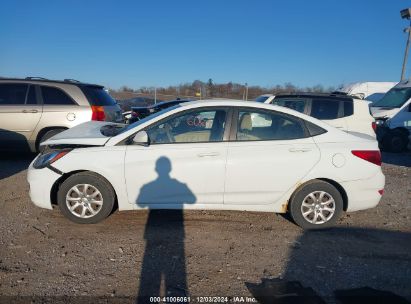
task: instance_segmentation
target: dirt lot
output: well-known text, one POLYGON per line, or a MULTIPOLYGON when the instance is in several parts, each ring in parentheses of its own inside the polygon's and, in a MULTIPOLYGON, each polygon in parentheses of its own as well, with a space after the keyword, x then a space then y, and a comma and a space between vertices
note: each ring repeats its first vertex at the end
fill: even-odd
POLYGON ((90 301, 97 296, 103 296, 115 300, 120 297, 129 304, 138 295, 154 295, 167 289, 171 295, 209 296, 251 296, 248 283, 260 283, 262 279, 281 278, 285 281, 297 280, 307 287, 311 287, 328 302, 333 302, 332 293, 338 289, 350 289, 367 286, 381 290, 390 291, 411 300, 411 153, 399 155, 385 154, 383 169, 387 179, 385 195, 377 208, 345 215, 335 229, 318 232, 304 232, 284 216, 264 213, 228 212, 132 212, 116 213, 100 224, 86 226, 74 224, 64 219, 58 210, 49 211, 37 208, 29 201, 26 169, 33 155, 0 156, 0 296, 0 302, 8 302, 16 298, 6 296, 22 296, 21 300, 28 300, 23 296, 41 296, 43 301, 61 299, 52 297, 66 296, 64 300, 83 299, 90 301))

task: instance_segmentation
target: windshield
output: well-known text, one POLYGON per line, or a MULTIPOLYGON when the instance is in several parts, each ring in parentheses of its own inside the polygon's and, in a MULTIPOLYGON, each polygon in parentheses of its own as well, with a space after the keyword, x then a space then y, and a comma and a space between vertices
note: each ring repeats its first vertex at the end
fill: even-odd
POLYGON ((263 103, 270 97, 268 96, 260 96, 258 97, 257 97, 255 101, 258 102, 263 103))
POLYGON ((382 99, 373 103, 371 107, 383 107, 396 108, 400 108, 411 96, 411 87, 409 88, 394 88, 390 90, 384 95, 382 99))
POLYGON ((178 103, 177 105, 167 108, 155 113, 145 117, 145 118, 139 120, 123 128, 117 135, 123 133, 136 127, 150 120, 163 114, 173 110, 181 106, 178 103))

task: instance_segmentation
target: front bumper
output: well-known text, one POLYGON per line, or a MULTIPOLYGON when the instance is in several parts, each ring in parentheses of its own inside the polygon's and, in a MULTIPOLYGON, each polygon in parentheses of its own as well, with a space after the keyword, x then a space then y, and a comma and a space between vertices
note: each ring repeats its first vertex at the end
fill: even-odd
POLYGON ((36 206, 47 209, 52 209, 51 197, 50 196, 52 188, 55 183, 61 176, 61 175, 53 171, 48 168, 38 169, 33 168, 33 164, 35 160, 33 160, 28 169, 27 176, 27 180, 30 186, 29 197, 30 195, 31 200, 36 206))

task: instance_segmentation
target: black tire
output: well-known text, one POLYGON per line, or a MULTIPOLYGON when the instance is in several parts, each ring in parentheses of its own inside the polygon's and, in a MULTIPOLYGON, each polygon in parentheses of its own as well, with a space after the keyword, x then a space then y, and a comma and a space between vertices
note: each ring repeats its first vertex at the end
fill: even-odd
MULTIPOLYGON (((292 218, 297 225, 304 229, 310 230, 319 229, 330 228, 328 227, 333 226, 340 217, 343 210, 343 199, 340 192, 332 185, 326 182, 319 180, 313 180, 303 185, 295 192, 290 200, 289 207, 289 212, 292 218), (303 216, 302 205, 307 196, 312 193, 319 192, 321 191, 326 192, 325 199, 331 197, 334 201, 334 203, 329 203, 335 208, 332 216, 328 220, 323 223, 314 224, 310 222, 303 216)), ((330 216, 331 212, 323 211, 330 216)), ((316 211, 313 210, 311 214, 315 215, 316 211)))
POLYGON ((40 146, 40 143, 45 141, 49 139, 55 135, 65 130, 66 129, 59 128, 57 129, 52 129, 47 131, 43 134, 41 136, 38 141, 37 151, 42 152, 44 151, 46 147, 42 146, 40 146))
POLYGON ((389 132, 384 136, 383 140, 383 144, 384 150, 391 152, 398 153, 405 151, 407 147, 408 143, 408 137, 406 133, 399 130, 394 130, 389 132))
MULTIPOLYGON (((65 217, 74 222, 82 224, 92 224, 100 222, 109 216, 113 209, 115 202, 115 193, 112 187, 108 181, 99 175, 91 172, 82 172, 73 175, 66 179, 61 185, 58 192, 58 204, 61 211, 65 217), (69 209, 66 202, 66 197, 74 186, 82 184, 86 184, 90 185, 99 191, 101 195, 102 206, 94 205, 98 211, 93 217, 87 206, 85 216, 90 216, 85 218, 74 215, 69 209)), ((79 207, 73 210, 75 212, 81 212, 85 207, 80 203, 79 207)), ((77 189, 84 190, 80 185, 77 189)), ((100 199, 100 194, 97 198, 100 199)))

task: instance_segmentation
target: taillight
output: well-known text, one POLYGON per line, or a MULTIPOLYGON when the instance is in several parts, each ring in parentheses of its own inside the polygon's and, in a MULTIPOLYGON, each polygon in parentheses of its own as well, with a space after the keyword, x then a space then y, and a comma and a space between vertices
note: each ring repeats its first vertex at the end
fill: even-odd
POLYGON ((377 126, 376 122, 374 120, 372 123, 372 128, 374 131, 375 132, 376 132, 377 126))
POLYGON ((105 121, 105 116, 104 107, 102 106, 92 106, 92 120, 99 121, 105 121))
POLYGON ((381 166, 381 154, 379 150, 353 150, 355 151, 351 151, 353 155, 379 166, 381 166))
POLYGON ((384 189, 380 189, 382 190, 378 190, 378 193, 382 196, 384 193, 384 189))

